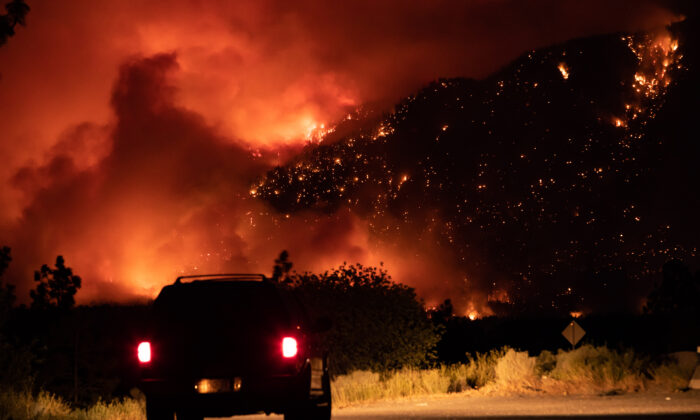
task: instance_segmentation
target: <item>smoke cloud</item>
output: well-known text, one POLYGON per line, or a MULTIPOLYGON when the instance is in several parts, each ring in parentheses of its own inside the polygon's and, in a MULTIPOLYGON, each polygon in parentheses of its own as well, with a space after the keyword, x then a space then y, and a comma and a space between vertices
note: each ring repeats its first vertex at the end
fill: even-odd
POLYGON ((12 246, 14 260, 7 274, 23 300, 32 286, 31 273, 61 253, 85 282, 78 302, 152 296, 176 274, 213 271, 270 271, 273 259, 283 249, 289 249, 297 270, 322 270, 345 261, 387 265, 395 279, 418 287, 448 276, 440 271, 439 257, 401 237, 394 246, 378 245, 367 235, 366 220, 344 208, 332 214, 279 214, 247 193, 253 180, 300 149, 309 133, 366 103, 385 109, 435 77, 483 77, 529 49, 595 33, 639 30, 667 23, 674 17, 654 2, 595 1, 584 4, 574 1, 509 1, 351 2, 330 6, 311 1, 204 2, 175 1, 142 3, 80 0, 67 3, 33 0, 26 28, 19 28, 12 42, 0 48, 0 157, 0 244, 12 246))

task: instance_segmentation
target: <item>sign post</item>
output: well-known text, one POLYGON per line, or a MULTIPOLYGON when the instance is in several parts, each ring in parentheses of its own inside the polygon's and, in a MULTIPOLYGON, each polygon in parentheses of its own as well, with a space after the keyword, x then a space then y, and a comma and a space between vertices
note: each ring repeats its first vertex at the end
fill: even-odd
POLYGON ((582 338, 586 333, 575 321, 571 321, 571 323, 562 331, 562 335, 570 342, 574 349, 576 345, 582 338))

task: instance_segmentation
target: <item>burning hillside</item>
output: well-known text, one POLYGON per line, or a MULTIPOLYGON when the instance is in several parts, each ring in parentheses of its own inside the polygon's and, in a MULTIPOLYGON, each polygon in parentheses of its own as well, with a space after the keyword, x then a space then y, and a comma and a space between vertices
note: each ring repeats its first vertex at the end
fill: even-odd
MULTIPOLYGON (((444 78, 405 100, 380 122, 319 146, 309 146, 302 156, 286 166, 276 168, 253 185, 251 196, 265 199, 286 215, 300 211, 333 212, 346 209, 368 221, 373 248, 397 257, 393 265, 410 267, 399 277, 430 297, 450 296, 472 316, 479 312, 522 310, 605 310, 614 305, 620 310, 638 310, 657 269, 669 258, 697 259, 697 240, 686 234, 689 226, 698 226, 694 217, 682 218, 658 211, 653 199, 661 192, 647 189, 651 179, 666 178, 659 170, 655 155, 665 142, 682 144, 684 140, 649 129, 665 105, 669 90, 685 88, 676 79, 688 80, 684 63, 683 23, 672 30, 587 39, 529 53, 483 81, 444 78), (428 268, 413 273, 416 264, 428 268)), ((698 178, 673 180, 684 188, 698 182, 698 178)))

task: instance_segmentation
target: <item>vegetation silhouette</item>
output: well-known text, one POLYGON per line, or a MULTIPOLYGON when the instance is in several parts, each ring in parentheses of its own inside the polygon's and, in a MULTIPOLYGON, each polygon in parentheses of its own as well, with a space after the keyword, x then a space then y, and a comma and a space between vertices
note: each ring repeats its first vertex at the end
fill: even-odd
POLYGON ((0 15, 0 46, 4 45, 10 37, 12 37, 15 33, 15 28, 17 25, 26 26, 26 16, 31 8, 22 0, 12 0, 4 6, 7 12, 5 15, 0 15))
POLYGON ((440 327, 433 325, 429 320, 422 301, 418 299, 414 289, 393 281, 385 269, 358 264, 344 265, 321 274, 291 272, 289 276, 290 284, 311 313, 311 319, 329 318, 333 326, 329 331, 319 336, 315 344, 328 351, 330 372, 333 376, 360 369, 366 369, 382 372, 408 367, 418 367, 427 365, 435 361, 434 347, 440 338, 440 327))
POLYGON ((287 250, 283 250, 277 259, 275 259, 273 269, 272 279, 277 282, 289 282, 289 274, 292 268, 293 264, 289 259, 289 254, 287 250))
POLYGON ((35 290, 30 291, 30 295, 33 309, 43 309, 56 308, 64 310, 71 309, 75 304, 75 299, 74 297, 81 285, 82 279, 78 276, 73 274, 72 269, 66 266, 63 256, 59 255, 56 260, 55 269, 51 269, 48 265, 44 264, 39 271, 35 271, 34 280, 38 282, 37 286, 35 290))
POLYGON ((647 302, 644 308, 645 313, 671 317, 688 317, 694 319, 700 318, 700 271, 693 275, 688 266, 678 259, 674 259, 665 263, 662 270, 662 280, 652 291, 649 295, 647 302))
POLYGON ((15 286, 4 282, 3 277, 4 273, 12 260, 11 253, 11 248, 4 246, 0 249, 0 328, 4 323, 8 313, 14 303, 16 298, 15 293, 15 286))

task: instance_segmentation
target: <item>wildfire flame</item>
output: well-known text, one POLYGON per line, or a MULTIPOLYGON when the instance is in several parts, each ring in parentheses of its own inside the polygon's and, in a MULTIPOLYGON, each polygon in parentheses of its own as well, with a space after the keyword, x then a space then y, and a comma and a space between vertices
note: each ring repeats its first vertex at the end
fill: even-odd
POLYGON ((661 89, 667 87, 671 81, 669 74, 669 70, 675 68, 680 68, 678 62, 682 57, 677 51, 679 46, 678 41, 672 38, 669 33, 655 38, 649 37, 640 40, 636 40, 632 37, 623 38, 627 43, 629 48, 637 57, 639 64, 639 70, 635 73, 633 87, 636 92, 647 98, 653 99, 661 93, 661 89))
POLYGON ((327 127, 325 123, 320 124, 312 123, 307 127, 305 138, 307 142, 312 143, 321 143, 329 133, 330 134, 333 133, 336 128, 335 126, 327 127))
POLYGON ((567 66, 564 62, 560 62, 558 66, 558 70, 559 70, 564 80, 567 80, 569 77, 569 70, 567 66))
POLYGON ((631 96, 625 106, 625 118, 612 117, 612 123, 617 127, 625 128, 626 135, 621 141, 622 147, 629 147, 636 140, 641 139, 641 134, 634 129, 645 125, 649 120, 654 119, 661 103, 658 99, 664 95, 672 80, 671 76, 673 72, 682 69, 681 61, 683 57, 679 50, 679 43, 666 30, 654 35, 646 34, 622 37, 622 41, 626 43, 631 52, 636 56, 638 64, 630 84, 631 88, 631 96))

